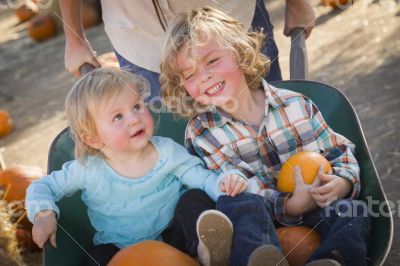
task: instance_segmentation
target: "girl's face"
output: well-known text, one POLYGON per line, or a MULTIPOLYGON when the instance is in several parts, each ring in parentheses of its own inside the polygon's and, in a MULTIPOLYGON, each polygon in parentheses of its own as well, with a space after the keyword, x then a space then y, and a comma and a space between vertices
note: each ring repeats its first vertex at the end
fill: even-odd
POLYGON ((94 115, 95 122, 97 133, 93 140, 92 144, 97 145, 96 149, 101 149, 107 157, 109 152, 136 152, 141 150, 147 146, 153 134, 153 118, 136 91, 129 89, 124 89, 121 93, 109 99, 104 100, 104 103, 96 107, 98 111, 94 115))
POLYGON ((193 52, 193 61, 187 59, 185 55, 186 45, 178 52, 177 61, 182 83, 188 93, 198 102, 205 105, 214 105, 226 110, 232 104, 236 103, 232 101, 239 101, 242 91, 248 89, 244 73, 238 66, 236 57, 233 51, 227 48, 221 47, 216 38, 212 38, 209 42, 204 45, 196 47, 193 52))

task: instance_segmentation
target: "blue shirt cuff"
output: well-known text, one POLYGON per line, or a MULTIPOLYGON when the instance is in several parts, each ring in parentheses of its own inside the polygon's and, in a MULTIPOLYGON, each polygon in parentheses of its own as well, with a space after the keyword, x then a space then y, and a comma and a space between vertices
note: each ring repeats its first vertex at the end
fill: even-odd
POLYGON ((283 225, 288 226, 298 225, 302 223, 302 215, 294 217, 285 215, 285 209, 284 209, 286 197, 290 195, 292 193, 285 193, 281 192, 271 189, 265 189, 264 192, 264 196, 269 203, 271 204, 273 211, 273 218, 278 222, 283 225))

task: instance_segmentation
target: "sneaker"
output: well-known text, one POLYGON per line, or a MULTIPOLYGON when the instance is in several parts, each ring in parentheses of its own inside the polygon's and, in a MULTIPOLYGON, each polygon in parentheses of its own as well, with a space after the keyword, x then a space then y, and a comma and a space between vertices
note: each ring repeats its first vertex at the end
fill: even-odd
POLYGON ((248 266, 275 266, 279 265, 280 266, 289 266, 288 262, 284 256, 279 250, 279 249, 272 245, 263 245, 254 250, 251 255, 248 261, 248 266))
POLYGON ((232 224, 228 217, 221 212, 214 210, 207 210, 202 213, 198 219, 197 222, 196 228, 199 241, 198 250, 198 257, 203 266, 224 266, 229 264, 229 259, 231 251, 233 228, 232 224))
POLYGON ((316 260, 306 264, 306 266, 341 266, 342 264, 341 265, 338 261, 331 259, 319 259, 321 260, 316 260))

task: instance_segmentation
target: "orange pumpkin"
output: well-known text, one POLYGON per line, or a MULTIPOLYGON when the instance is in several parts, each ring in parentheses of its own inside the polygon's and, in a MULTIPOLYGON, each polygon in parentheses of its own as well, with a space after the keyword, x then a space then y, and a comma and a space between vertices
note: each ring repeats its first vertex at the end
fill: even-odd
POLYGON ((37 14, 38 14, 39 10, 38 6, 33 2, 31 1, 26 1, 25 3, 15 10, 15 14, 18 18, 20 22, 24 22, 29 20, 37 14))
POLYGON ((12 131, 13 127, 12 119, 10 117, 8 112, 0 109, 0 138, 1 138, 7 135, 12 131))
POLYGON ((310 228, 303 226, 294 226, 292 227, 281 227, 276 230, 281 245, 284 253, 288 261, 291 266, 297 266, 304 265, 308 259, 312 254, 318 247, 320 243, 320 237, 318 233, 310 228))
POLYGON ((321 0, 322 5, 326 6, 330 6, 334 8, 339 8, 343 7, 345 8, 349 6, 353 3, 353 0, 321 0))
POLYGON ((159 241, 149 240, 131 246, 121 250, 113 257, 108 266, 199 266, 200 264, 191 257, 169 245, 159 241))
POLYGON ((24 228, 29 229, 33 226, 31 224, 27 219, 24 213, 24 206, 23 202, 25 198, 27 188, 30 184, 33 181, 44 175, 43 170, 40 168, 35 166, 15 165, 4 170, 0 172, 0 186, 4 192, 3 196, 2 198, 7 201, 9 206, 9 210, 13 212, 17 221, 21 218, 20 225, 24 228))
POLYGON ((300 167, 304 182, 307 184, 311 184, 314 180, 318 173, 319 167, 323 165, 323 172, 328 173, 332 169, 330 164, 325 157, 318 153, 309 151, 301 151, 291 156, 283 165, 279 173, 277 186, 279 191, 284 192, 293 192, 295 187, 294 170, 295 165, 300 167))
POLYGON ((28 29, 28 33, 31 38, 36 41, 42 41, 52 37, 56 35, 57 33, 57 29, 56 24, 53 18, 53 17, 48 14, 43 14, 37 16, 30 21, 28 29))

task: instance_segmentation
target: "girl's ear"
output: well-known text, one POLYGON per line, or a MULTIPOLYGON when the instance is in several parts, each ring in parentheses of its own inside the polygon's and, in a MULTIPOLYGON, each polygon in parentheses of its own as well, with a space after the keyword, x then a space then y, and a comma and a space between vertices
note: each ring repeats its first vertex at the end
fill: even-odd
POLYGON ((81 134, 81 138, 84 143, 89 146, 95 149, 102 149, 105 145, 99 140, 98 139, 94 134, 90 134, 86 132, 85 132, 81 134))

